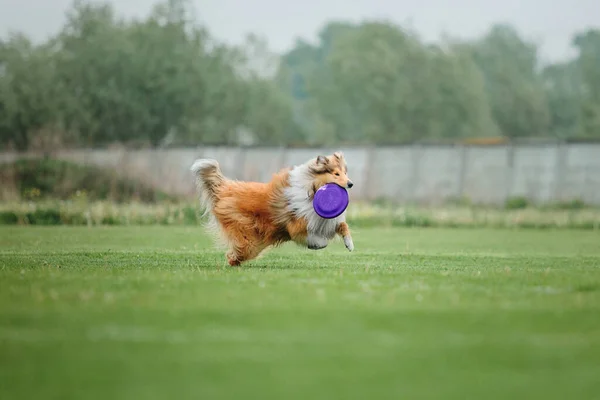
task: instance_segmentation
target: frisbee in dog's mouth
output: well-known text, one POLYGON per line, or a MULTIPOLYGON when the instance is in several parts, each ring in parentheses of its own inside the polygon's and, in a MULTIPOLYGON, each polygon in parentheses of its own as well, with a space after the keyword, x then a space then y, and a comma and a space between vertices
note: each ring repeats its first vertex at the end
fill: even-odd
POLYGON ((349 197, 346 189, 334 183, 329 183, 318 189, 315 194, 313 200, 313 207, 316 213, 323 218, 330 219, 335 218, 343 213, 346 209, 349 203, 349 197))

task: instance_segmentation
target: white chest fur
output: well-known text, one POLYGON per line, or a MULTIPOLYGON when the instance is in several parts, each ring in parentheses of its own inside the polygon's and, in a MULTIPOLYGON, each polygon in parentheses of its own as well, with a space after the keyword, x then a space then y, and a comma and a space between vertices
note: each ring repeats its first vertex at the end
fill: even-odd
POLYGON ((345 221, 345 212, 333 219, 326 219, 319 216, 314 210, 312 200, 309 195, 309 191, 312 184, 312 178, 306 166, 302 165, 290 171, 289 180, 290 186, 285 190, 285 194, 288 200, 288 209, 299 218, 305 218, 307 222, 308 237, 307 241, 310 248, 321 248, 326 246, 328 241, 334 238, 339 223, 345 221))

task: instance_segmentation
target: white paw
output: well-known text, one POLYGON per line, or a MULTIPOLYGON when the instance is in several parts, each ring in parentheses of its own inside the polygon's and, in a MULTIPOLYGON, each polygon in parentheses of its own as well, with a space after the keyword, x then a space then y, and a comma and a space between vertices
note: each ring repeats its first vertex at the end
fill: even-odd
POLYGON ((307 245, 309 249, 313 250, 317 250, 325 248, 328 244, 328 240, 327 239, 322 237, 314 236, 309 235, 307 239, 307 245))
POLYGON ((347 236, 343 238, 345 246, 350 252, 354 250, 354 245, 351 237, 349 236, 347 236))

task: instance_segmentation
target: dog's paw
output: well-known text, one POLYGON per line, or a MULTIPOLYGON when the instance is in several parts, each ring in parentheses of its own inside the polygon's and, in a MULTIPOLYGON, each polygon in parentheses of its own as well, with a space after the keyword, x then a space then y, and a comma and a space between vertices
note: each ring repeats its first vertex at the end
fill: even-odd
POLYGON ((239 266, 241 263, 240 261, 234 253, 230 252, 229 251, 226 255, 227 260, 229 265, 233 267, 235 266, 239 266))
POLYGON ((316 236, 309 236, 307 239, 307 247, 312 250, 319 250, 325 248, 328 244, 328 240, 325 238, 320 237, 316 236))
POLYGON ((351 252, 354 250, 354 246, 352 238, 349 236, 345 236, 343 240, 344 240, 345 247, 351 252))

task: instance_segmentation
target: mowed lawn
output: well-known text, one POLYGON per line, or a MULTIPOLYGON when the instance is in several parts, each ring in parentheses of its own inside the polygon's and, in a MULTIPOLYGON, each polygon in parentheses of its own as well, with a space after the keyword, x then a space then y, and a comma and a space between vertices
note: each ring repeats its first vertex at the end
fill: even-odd
POLYGON ((355 252, 349 254, 339 242, 318 253, 288 244, 241 268, 226 267, 223 252, 215 250, 201 228, 178 227, 14 228, 1 227, 0 232, 0 399, 255 399, 585 399, 600 398, 600 231, 565 231, 445 229, 355 229, 355 252))

